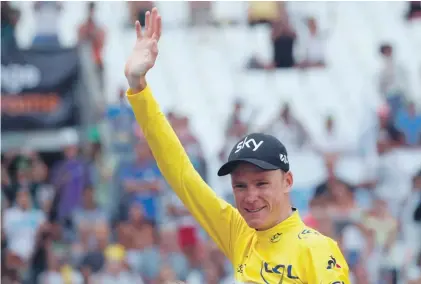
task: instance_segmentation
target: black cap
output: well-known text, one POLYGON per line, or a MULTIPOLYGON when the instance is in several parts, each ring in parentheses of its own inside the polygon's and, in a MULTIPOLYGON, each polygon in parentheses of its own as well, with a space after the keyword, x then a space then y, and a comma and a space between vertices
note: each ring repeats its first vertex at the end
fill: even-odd
POLYGON ((264 170, 275 170, 279 169, 285 172, 288 172, 290 168, 286 149, 284 145, 276 138, 274 136, 261 133, 254 133, 248 135, 237 142, 233 149, 232 149, 227 162, 218 170, 218 176, 224 176, 231 173, 239 163, 244 162, 251 163, 264 170))

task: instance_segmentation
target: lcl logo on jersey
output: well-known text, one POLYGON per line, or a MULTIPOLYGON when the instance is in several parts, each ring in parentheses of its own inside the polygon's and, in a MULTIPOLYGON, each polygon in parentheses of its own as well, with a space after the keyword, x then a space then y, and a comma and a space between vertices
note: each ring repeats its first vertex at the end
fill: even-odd
POLYGON ((274 243, 278 242, 279 241, 282 234, 283 233, 277 233, 273 235, 270 239, 271 242, 274 243))
POLYGON ((299 279, 299 277, 293 274, 293 266, 291 265, 286 265, 282 264, 272 265, 266 262, 263 262, 261 269, 261 273, 260 273, 262 278, 265 283, 274 283, 273 281, 269 282, 270 278, 274 277, 274 275, 279 275, 277 281, 276 279, 276 283, 281 283, 283 282, 284 277, 286 277, 289 279, 299 279), (279 282, 279 276, 281 281, 279 282))
POLYGON ((241 150, 245 147, 252 149, 252 151, 256 151, 264 142, 264 141, 255 142, 257 141, 252 138, 250 139, 247 138, 249 137, 245 137, 245 139, 237 144, 236 150, 235 153, 239 152, 241 150))

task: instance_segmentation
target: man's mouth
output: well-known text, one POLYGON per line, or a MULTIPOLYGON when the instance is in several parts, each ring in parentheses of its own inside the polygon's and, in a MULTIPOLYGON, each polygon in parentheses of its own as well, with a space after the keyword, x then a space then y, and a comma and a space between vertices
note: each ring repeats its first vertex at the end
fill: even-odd
POLYGON ((264 206, 262 207, 253 209, 247 208, 245 208, 245 211, 249 213, 256 213, 264 209, 266 206, 264 206))

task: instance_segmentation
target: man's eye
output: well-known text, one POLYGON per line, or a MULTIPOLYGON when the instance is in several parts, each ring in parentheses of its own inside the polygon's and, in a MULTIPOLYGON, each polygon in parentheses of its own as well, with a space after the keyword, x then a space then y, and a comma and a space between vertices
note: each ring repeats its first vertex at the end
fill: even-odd
POLYGON ((244 185, 234 185, 234 188, 237 189, 244 189, 247 187, 244 185))
POLYGON ((257 185, 258 187, 262 187, 268 184, 268 182, 258 182, 257 185))

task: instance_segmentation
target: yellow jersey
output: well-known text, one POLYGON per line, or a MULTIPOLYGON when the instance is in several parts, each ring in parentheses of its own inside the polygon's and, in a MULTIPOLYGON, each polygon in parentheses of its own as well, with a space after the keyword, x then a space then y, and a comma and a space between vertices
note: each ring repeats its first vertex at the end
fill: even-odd
POLYGON ((153 96, 150 88, 146 87, 141 93, 134 93, 129 89, 126 94, 133 109, 136 119, 142 130, 161 172, 171 187, 194 217, 216 243, 233 265, 237 283, 301 283, 318 284, 322 283, 341 284, 349 283, 347 264, 337 244, 333 240, 306 226, 295 209, 290 217, 274 227, 265 231, 258 231, 249 227, 236 209, 219 197, 215 193, 202 179, 195 170, 176 135, 153 96))

